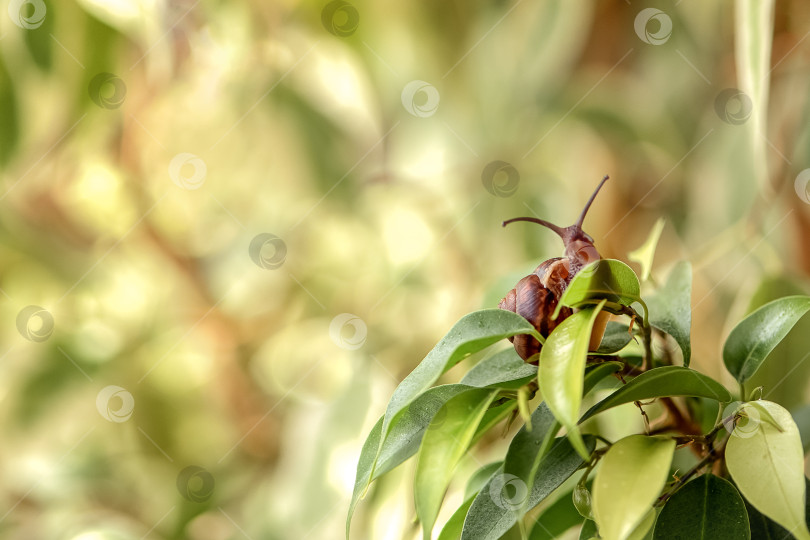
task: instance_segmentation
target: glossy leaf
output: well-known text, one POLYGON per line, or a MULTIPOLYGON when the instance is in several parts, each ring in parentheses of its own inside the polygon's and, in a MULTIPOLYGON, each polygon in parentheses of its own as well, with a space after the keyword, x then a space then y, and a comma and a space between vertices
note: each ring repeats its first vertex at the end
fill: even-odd
POLYGON ((650 508, 650 510, 643 516, 641 520, 627 538, 627 540, 646 540, 651 537, 651 533, 656 520, 656 513, 655 508, 650 508))
POLYGON ((532 526, 529 536, 529 540, 554 540, 573 527, 583 522, 584 518, 579 513, 572 502, 571 491, 561 494, 551 505, 550 505, 540 513, 532 526))
POLYGON ((447 401, 434 417, 425 433, 418 453, 414 484, 416 512, 422 524, 424 538, 429 540, 446 491, 451 481, 453 472, 469 446, 484 415, 490 404, 497 394, 497 390, 479 389, 462 393, 447 401))
POLYGON ((737 423, 727 444, 725 454, 727 467, 740 492, 758 511, 790 531, 799 540, 810 540, 810 532, 805 522, 805 496, 804 459, 799 432, 789 412, 776 403, 764 401, 748 402, 742 409, 749 421, 737 423), (781 431, 770 422, 756 420, 762 416, 759 409, 764 409, 782 427, 781 431))
MULTIPOLYGON (((462 540, 496 540, 512 528, 516 521, 516 510, 524 506, 530 509, 534 507, 547 497, 583 465, 583 461, 566 438, 561 437, 554 440, 549 451, 543 458, 536 472, 531 490, 518 477, 502 474, 495 474, 485 487, 479 492, 468 512, 463 529, 462 540)), ((595 439, 587 434, 584 438, 584 443, 589 452, 595 447, 595 439)))
MULTIPOLYGON (((513 476, 523 483, 527 492, 531 490, 536 472, 554 437, 560 426, 546 403, 542 402, 535 410, 530 417, 531 431, 525 425, 519 430, 510 443, 504 462, 503 471, 506 475, 513 476)), ((517 517, 523 516, 528 509, 526 504, 513 509, 517 517)))
MULTIPOLYGON (((750 526, 751 534, 751 538, 757 540, 785 540, 794 538, 788 531, 768 518, 764 516, 747 501, 744 500, 750 526)), ((805 522, 810 528, 810 497, 805 497, 805 522)), ((810 479, 805 478, 806 492, 810 492, 810 479)))
POLYGON ((725 343, 723 351, 723 360, 730 373, 741 383, 747 381, 760 367, 768 355, 782 340, 797 322, 810 308, 810 296, 789 296, 766 304, 748 315, 733 329, 725 343))
POLYGON ((448 520, 445 524, 437 540, 459 540, 462 534, 463 526, 466 516, 475 498, 475 493, 467 498, 448 520))
POLYGON ((633 334, 629 331, 629 327, 625 324, 614 321, 608 321, 602 340, 598 348, 595 352, 598 354, 613 354, 620 351, 630 343, 633 338, 633 334))
POLYGON ((665 221, 663 218, 659 218, 653 226, 647 238, 643 244, 636 249, 628 253, 628 258, 632 261, 637 262, 641 267, 641 280, 646 281, 649 277, 651 270, 657 245, 664 227, 665 221))
POLYGON ((608 376, 621 370, 624 366, 623 362, 615 361, 609 361, 587 367, 585 372, 583 390, 583 396, 587 395, 601 381, 608 376))
POLYGON ((583 446, 576 422, 581 404, 584 386, 584 372, 588 351, 588 346, 593 325, 597 315, 604 304, 604 299, 598 306, 582 309, 564 320, 549 336, 540 353, 538 373, 539 387, 545 400, 555 417, 567 430, 573 445, 584 459, 588 457, 583 446))
POLYGON ((537 375, 537 367, 524 361, 517 353, 512 346, 480 362, 468 371, 462 379, 461 384, 478 387, 519 388, 532 380, 537 375))
POLYGON ((640 286, 638 278, 631 268, 624 263, 614 259, 604 259, 593 262, 581 269, 567 287, 560 300, 559 304, 574 307, 584 304, 594 304, 602 300, 612 303, 629 306, 634 302, 640 301, 640 286))
POLYGON ((631 402, 666 396, 692 396, 709 398, 722 402, 730 402, 732 398, 729 392, 719 383, 709 377, 689 368, 678 366, 664 366, 644 372, 587 411, 580 420, 581 423, 599 413, 616 406, 631 402))
POLYGON ((715 540, 721 538, 732 538, 742 540, 747 540, 751 537, 748 518, 744 502, 736 488, 728 481, 712 474, 707 473, 687 483, 674 494, 666 503, 656 521, 653 540, 675 540, 685 538, 697 540, 715 540))
POLYGON ((416 454, 423 436, 430 422, 445 402, 459 394, 474 389, 466 385, 452 384, 431 388, 410 404, 394 423, 385 442, 381 446, 380 441, 383 418, 381 417, 370 432, 361 451, 358 463, 355 483, 346 523, 346 534, 348 538, 351 520, 357 503, 371 482, 416 454))
POLYGON ((647 305, 649 309, 649 322, 653 326, 673 337, 678 344, 682 352, 685 366, 689 366, 691 355, 690 329, 691 325, 691 299, 692 271, 691 264, 685 260, 675 265, 668 277, 666 283, 647 299, 647 305))
POLYGON ((534 328, 527 320, 513 312, 500 309, 488 309, 471 313, 459 320, 422 361, 396 388, 387 407, 382 429, 383 441, 395 417, 410 403, 431 386, 439 376, 464 358, 489 346, 505 338, 520 334, 530 334, 542 339, 534 328))
POLYGON ((485 486, 492 476, 502 469, 503 461, 498 461, 487 464, 481 467, 474 473, 470 477, 465 488, 464 499, 470 498, 476 494, 485 486))
POLYGON ((594 481, 592 497, 592 506, 595 520, 598 526, 600 536, 606 540, 626 540, 647 515, 669 477, 669 472, 675 445, 673 439, 653 437, 641 435, 633 435, 620 440, 610 447, 602 459, 594 481))

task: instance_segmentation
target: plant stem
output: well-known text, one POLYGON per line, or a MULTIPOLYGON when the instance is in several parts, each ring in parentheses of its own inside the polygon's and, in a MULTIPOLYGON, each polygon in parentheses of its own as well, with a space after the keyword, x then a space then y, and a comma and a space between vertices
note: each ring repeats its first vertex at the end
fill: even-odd
POLYGON ((669 491, 660 496, 658 500, 655 504, 657 506, 661 506, 679 489, 686 483, 700 470, 704 467, 715 461, 721 457, 720 448, 724 446, 730 437, 729 434, 717 448, 710 447, 708 454, 691 469, 680 478, 678 480, 669 491))

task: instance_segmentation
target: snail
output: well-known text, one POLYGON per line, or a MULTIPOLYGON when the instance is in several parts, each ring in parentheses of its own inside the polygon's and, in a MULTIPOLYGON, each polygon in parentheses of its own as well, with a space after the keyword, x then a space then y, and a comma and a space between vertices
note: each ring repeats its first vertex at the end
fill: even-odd
MULTIPOLYGON (((504 227, 512 222, 524 221, 539 224, 557 233, 563 241, 565 248, 565 257, 557 257, 544 261, 529 275, 520 280, 517 284, 500 302, 498 307, 519 314, 529 321, 543 337, 547 337, 562 321, 574 312, 569 307, 563 306, 555 320, 551 318, 564 291, 573 278, 584 266, 602 258, 594 246, 594 240, 582 230, 582 224, 587 213, 596 196, 609 177, 606 175, 588 200, 578 219, 573 225, 563 228, 541 219, 529 217, 514 218, 503 222, 504 227)), ((510 338, 519 356, 526 361, 539 352, 542 346, 540 342, 531 335, 525 334, 510 338)), ((593 329, 588 350, 596 350, 602 338, 609 316, 605 311, 598 316, 593 329)))

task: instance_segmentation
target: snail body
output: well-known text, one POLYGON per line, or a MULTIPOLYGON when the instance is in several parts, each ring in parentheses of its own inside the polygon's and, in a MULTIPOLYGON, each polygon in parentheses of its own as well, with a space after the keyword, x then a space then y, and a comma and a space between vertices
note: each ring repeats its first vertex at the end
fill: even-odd
MULTIPOLYGON (((572 279, 584 266, 602 258, 594 246, 594 240, 582 230, 582 224, 587 213, 596 196, 609 177, 605 176, 587 202, 577 222, 568 227, 559 227, 542 219, 527 217, 514 218, 503 222, 503 226, 519 221, 525 221, 539 224, 552 230, 560 236, 565 246, 565 256, 550 259, 543 262, 529 275, 520 280, 514 288, 499 302, 498 307, 519 314, 531 323, 543 337, 547 337, 562 321, 574 312, 568 307, 562 307, 556 319, 552 319, 552 315, 557 308, 560 298, 572 279)), ((510 339, 520 357, 527 361, 541 350, 542 344, 531 335, 519 335, 510 339)), ((603 312, 598 316, 592 332, 589 350, 595 350, 600 343, 609 315, 603 312)))

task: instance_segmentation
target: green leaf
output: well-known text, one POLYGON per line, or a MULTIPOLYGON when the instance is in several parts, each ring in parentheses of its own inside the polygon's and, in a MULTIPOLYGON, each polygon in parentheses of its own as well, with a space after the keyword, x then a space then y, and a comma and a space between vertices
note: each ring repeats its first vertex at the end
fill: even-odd
POLYGON ((0 117, 2 120, 0 123, 0 167, 5 166, 11 159, 14 154, 19 138, 19 111, 15 89, 3 58, 0 58, 0 117))
POLYGON ((486 411, 497 394, 497 390, 478 389, 462 393, 447 401, 432 420, 425 433, 418 453, 414 483, 415 501, 417 515, 422 523, 424 539, 429 540, 445 494, 456 466, 467 450, 486 411))
POLYGON ((538 373, 539 388, 555 418, 566 428, 573 445, 584 459, 588 458, 581 440, 576 422, 581 404, 584 386, 584 370, 587 358, 589 341, 593 324, 605 302, 603 299, 598 306, 582 309, 564 320, 549 336, 540 353, 538 373))
POLYGON ((628 258, 632 261, 639 263, 642 269, 641 276, 641 281, 646 281, 649 277, 652 266, 657 245, 664 227, 665 221, 663 218, 659 218, 653 226, 645 242, 639 247, 628 254, 628 258))
POLYGON ((810 404, 806 404, 791 411, 791 414, 799 430, 802 443, 805 453, 810 449, 810 404))
MULTIPOLYGON (((748 501, 744 501, 750 525, 751 533, 751 538, 757 540, 786 540, 790 538, 794 538, 788 531, 763 515, 751 505, 748 501)), ((806 497, 805 506, 805 522, 810 528, 810 497, 806 497)), ((810 479, 805 478, 806 492, 810 490, 810 479)))
POLYGON ((619 352, 631 342, 633 338, 633 334, 629 331, 629 327, 625 324, 614 321, 609 321, 607 325, 600 344, 595 353, 604 355, 613 354, 619 352))
POLYGON ((29 53, 37 66, 44 71, 50 71, 53 60, 52 48, 53 44, 54 18, 54 4, 59 5, 54 2, 49 2, 46 15, 42 21, 41 25, 35 29, 29 29, 23 32, 23 38, 29 53))
POLYGON ((462 534, 463 526, 467 513, 475 498, 475 493, 466 499, 445 524, 437 540, 459 540, 462 534))
POLYGON ((583 522, 584 520, 577 510, 572 502, 571 492, 569 491, 557 497, 559 498, 542 511, 533 524, 529 536, 529 540, 554 540, 573 527, 583 522))
POLYGON ((691 296, 692 274, 691 264, 685 260, 677 264, 670 273, 665 284, 653 295, 647 301, 649 312, 649 320, 651 325, 672 336, 678 344, 683 354, 684 366, 688 367, 691 356, 690 331, 691 323, 691 296))
POLYGON ((500 471, 503 465, 503 461, 496 461, 480 467, 469 479, 465 488, 464 498, 465 500, 473 496, 479 492, 496 472, 500 471))
POLYGON ((594 515, 601 537, 607 540, 625 540, 644 519, 659 495, 667 480, 675 446, 675 441, 671 439, 636 435, 631 435, 613 444, 602 459, 594 481, 592 497, 592 506, 594 515))
POLYGON ((656 520, 656 513, 655 508, 651 508, 644 516, 627 538, 627 540, 651 540, 652 535, 647 533, 651 533, 656 520))
POLYGON ((675 540, 685 538, 692 540, 715 540, 719 538, 730 538, 742 540, 748 540, 750 536, 748 517, 743 500, 736 488, 728 481, 709 473, 707 473, 689 482, 676 492, 667 502, 655 523, 654 540, 675 540))
POLYGON ((523 361, 512 346, 480 362, 469 371, 461 380, 461 384, 477 387, 494 387, 510 389, 519 388, 532 380, 537 374, 537 367, 523 361))
MULTIPOLYGON (((543 458, 536 472, 531 490, 517 477, 503 473, 494 475, 476 497, 467 515, 463 529, 462 540, 497 540, 516 523, 516 511, 524 506, 530 509, 534 507, 547 497, 583 465, 583 460, 564 436, 554 440, 549 451, 543 458)), ((583 441, 590 453, 595 446, 595 438, 586 434, 583 441)))
POLYGON ((771 51, 774 28, 774 0, 736 0, 735 5, 735 60, 738 86, 750 103, 744 125, 735 126, 747 132, 746 143, 739 154, 739 163, 747 173, 742 183, 752 183, 761 182, 768 177, 767 156, 767 141, 759 135, 766 130, 768 113, 768 99, 771 71, 771 51))
POLYGON ((465 385, 454 384, 439 386, 428 390, 407 407, 394 423, 385 442, 380 445, 383 417, 381 417, 370 432, 361 451, 358 463, 355 483, 346 523, 346 535, 348 539, 351 520, 357 503, 372 481, 402 463, 416 453, 428 426, 435 415, 448 400, 460 394, 474 389, 465 385))
POLYGON ((719 383, 709 377, 689 368, 678 366, 663 366, 644 372, 587 411, 578 422, 581 423, 599 413, 616 406, 631 402, 666 396, 692 396, 709 398, 722 402, 730 402, 733 396, 719 383))
POLYGON ((609 361, 586 367, 584 381, 583 396, 587 395, 594 387, 606 377, 621 370, 625 365, 619 361, 609 361))
POLYGON ((747 381, 760 367, 768 355, 787 334, 796 323, 810 308, 810 296, 789 296, 766 304, 747 316, 733 329, 725 343, 723 351, 723 360, 730 373, 741 383, 747 381))
POLYGON ((640 302, 640 286, 638 278, 631 268, 624 263, 614 259, 601 259, 586 266, 578 272, 566 289, 561 298, 556 312, 558 313, 561 306, 577 307, 583 304, 595 304, 601 300, 605 300, 609 303, 629 306, 634 302, 640 302))
POLYGON ((593 538, 597 538, 598 530, 596 524, 593 520, 585 520, 581 529, 579 539, 582 540, 590 540, 593 538))
POLYGON ((396 388, 388 405, 382 430, 384 440, 393 421, 400 412, 419 395, 435 383, 439 376, 464 358, 489 346, 505 338, 521 334, 530 334, 539 339, 543 339, 528 321, 515 313, 500 309, 486 309, 468 314, 456 323, 452 328, 428 354, 425 358, 396 388))
POLYGON ((810 540, 810 533, 805 521, 805 485, 802 447, 798 429, 789 412, 776 403, 763 400, 746 404, 743 409, 748 418, 748 422, 736 424, 727 444, 725 454, 727 467, 740 492, 758 511, 790 531, 799 540, 810 540), (781 425, 782 432, 770 422, 756 420, 762 416, 762 408, 781 425))

